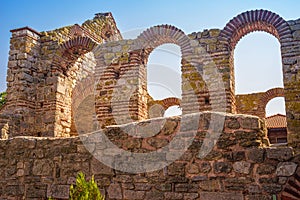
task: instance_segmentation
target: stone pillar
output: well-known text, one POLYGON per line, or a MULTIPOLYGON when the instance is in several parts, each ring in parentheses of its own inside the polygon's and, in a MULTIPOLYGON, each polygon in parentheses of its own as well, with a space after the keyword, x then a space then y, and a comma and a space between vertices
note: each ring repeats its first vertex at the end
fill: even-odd
POLYGON ((146 69, 143 59, 143 53, 141 49, 133 50, 129 50, 133 41, 131 40, 124 40, 121 42, 109 42, 100 49, 101 52, 97 52, 98 57, 96 58, 97 62, 96 73, 96 89, 97 93, 96 100, 96 108, 97 118, 99 121, 102 128, 108 125, 129 123, 130 122, 146 119, 148 115, 147 108, 147 97, 146 69))
POLYGON ((202 111, 211 111, 212 109, 215 111, 234 113, 235 111, 235 106, 234 87, 234 82, 230 80, 235 78, 230 73, 230 52, 227 46, 219 40, 220 29, 211 29, 209 30, 204 30, 203 32, 193 33, 189 35, 194 51, 197 56, 195 62, 200 64, 198 71, 195 66, 191 66, 183 61, 182 66, 182 93, 183 102, 181 106, 186 108, 184 113, 193 113, 197 110, 202 111), (191 93, 195 93, 200 108, 196 108, 192 106, 194 100, 191 100, 191 93), (220 81, 223 83, 216 84, 216 81, 220 81), (219 88, 221 84, 223 88, 219 88), (193 88, 191 90, 187 88, 193 88))
POLYGON ((289 23, 292 35, 292 39, 286 39, 282 45, 281 49, 283 56, 282 60, 283 64, 284 78, 284 83, 285 99, 287 116, 288 136, 288 145, 295 147, 296 152, 300 153, 300 19, 296 20, 287 22, 289 23))
MULTIPOLYGON (((21 121, 20 119, 19 124, 15 124, 16 130, 11 132, 11 136, 15 136, 34 132, 35 103, 36 99, 36 92, 34 84, 37 82, 36 77, 36 70, 37 72, 36 64, 39 53, 38 49, 40 44, 39 41, 40 37, 40 33, 28 27, 24 27, 19 29, 11 30, 12 36, 10 42, 10 46, 8 66, 7 77, 7 102, 5 108, 6 111, 15 116, 22 116, 21 121)), ((18 120, 14 120, 9 123, 17 123, 18 120)))

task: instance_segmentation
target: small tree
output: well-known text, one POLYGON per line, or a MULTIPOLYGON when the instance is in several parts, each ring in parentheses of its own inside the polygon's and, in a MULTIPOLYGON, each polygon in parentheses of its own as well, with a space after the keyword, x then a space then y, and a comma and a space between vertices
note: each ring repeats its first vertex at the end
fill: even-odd
POLYGON ((105 200, 103 196, 101 194, 96 182, 94 180, 94 176, 92 176, 92 179, 88 182, 86 182, 84 174, 81 172, 79 172, 76 179, 76 184, 75 189, 73 185, 70 186, 70 200, 105 200))
POLYGON ((8 93, 4 92, 1 92, 0 95, 0 107, 4 105, 6 101, 6 94, 8 93))

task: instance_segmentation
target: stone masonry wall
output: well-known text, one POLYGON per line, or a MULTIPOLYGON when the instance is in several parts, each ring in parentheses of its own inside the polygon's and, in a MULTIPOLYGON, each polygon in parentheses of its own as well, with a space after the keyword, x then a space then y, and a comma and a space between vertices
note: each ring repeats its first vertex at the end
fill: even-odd
POLYGON ((299 37, 297 36, 299 31, 299 19, 297 20, 286 21, 275 13, 265 10, 252 10, 240 14, 229 21, 220 33, 220 40, 226 41, 228 45, 230 53, 230 68, 229 68, 232 86, 231 90, 234 95, 234 73, 233 58, 235 46, 243 36, 254 31, 263 31, 271 34, 277 38, 280 44, 284 87, 285 100, 287 116, 288 141, 289 145, 297 148, 299 144, 299 134, 300 121, 297 113, 299 112, 299 99, 296 94, 299 94, 299 81, 297 77, 300 72, 296 69, 299 64, 299 58, 300 54, 299 47, 299 37))
POLYGON ((72 109, 71 109, 73 90, 77 83, 79 82, 89 74, 94 72, 95 61, 92 53, 88 53, 81 43, 88 45, 93 44, 94 46, 108 41, 118 40, 123 39, 110 12, 102 14, 97 14, 93 20, 88 20, 81 25, 66 26, 55 30, 43 32, 38 32, 28 27, 12 30, 12 37, 10 43, 10 47, 7 77, 7 102, 0 112, 0 125, 1 127, 8 123, 10 128, 10 137, 26 134, 33 136, 45 136, 66 137, 75 133, 71 132, 72 120, 72 109), (67 53, 64 51, 66 46, 71 47, 67 53))
MULTIPOLYGON (((12 34, 7 76, 8 85, 7 92, 7 102, 0 112, 0 128, 8 123, 10 137, 26 134, 34 136, 43 136, 66 137, 77 134, 73 124, 74 102, 87 97, 80 97, 79 93, 84 91, 84 83, 91 79, 96 83, 95 94, 96 116, 102 127, 114 124, 118 124, 147 119, 149 115, 150 106, 165 100, 154 100, 149 95, 147 89, 147 65, 148 57, 153 50, 162 44, 171 43, 180 46, 182 57, 182 99, 177 99, 176 106, 179 102, 184 114, 202 111, 213 111, 255 114, 263 118, 263 109, 259 108, 258 112, 244 109, 236 103, 233 57, 236 44, 245 35, 254 31, 264 31, 273 35, 278 39, 281 45, 281 51, 284 87, 284 94, 286 105, 289 145, 297 148, 300 138, 299 134, 300 129, 299 92, 299 20, 286 21, 275 13, 265 10, 253 10, 239 14, 227 23, 222 30, 216 29, 207 30, 187 35, 181 30, 171 25, 163 25, 151 27, 143 32, 134 40, 123 40, 111 13, 98 13, 93 20, 88 20, 81 25, 77 24, 45 32, 38 32, 28 27, 12 30, 12 34), (75 89, 78 84, 80 89, 75 89)), ((93 89, 89 88, 88 92, 81 93, 91 95, 93 89)), ((243 104, 239 95, 239 103, 243 104)), ((158 115, 163 114, 163 108, 158 115)), ((89 82, 89 87, 93 85, 89 82)))
POLYGON ((265 118, 266 116, 266 106, 271 99, 278 97, 284 97, 284 89, 282 88, 274 88, 264 92, 254 93, 250 94, 236 95, 236 105, 237 113, 241 113, 246 114, 253 115, 257 116, 261 118, 265 118))
MULTIPOLYGON (((79 171, 83 171, 89 179, 93 174, 99 187, 108 200, 125 199, 129 200, 138 199, 151 199, 156 200, 163 199, 182 200, 194 199, 209 200, 213 199, 234 200, 252 200, 271 199, 275 195, 284 199, 292 198, 296 199, 300 195, 298 190, 300 171, 300 157, 294 155, 292 147, 269 147, 264 122, 257 117, 242 115, 237 115, 206 112, 202 113, 185 115, 181 117, 161 118, 119 126, 108 127, 98 132, 67 138, 17 137, 6 140, 0 140, 0 176, 0 199, 44 199, 51 197, 58 199, 68 199, 70 185, 75 183, 75 177, 79 171), (111 157, 115 153, 110 146, 103 147, 98 133, 103 133, 116 145, 126 151, 147 153, 165 147, 178 134, 189 135, 194 130, 196 134, 193 143, 183 155, 173 163, 163 169, 151 172, 132 174, 116 170, 106 166, 94 158, 92 154, 111 157), (146 134, 145 126, 150 123, 154 123, 154 127, 159 126, 160 130, 156 136, 148 138, 135 138, 126 134, 125 130, 135 130, 146 134), (222 133, 218 139, 209 124, 213 116, 225 119, 222 133), (205 138, 212 142, 216 142, 212 150, 203 158, 198 157, 201 147, 205 142, 205 138), (196 128, 191 128, 193 123, 196 128)), ((173 154, 167 154, 152 161, 153 163, 170 160, 173 154)), ((169 152, 174 152, 182 147, 182 139, 174 146, 169 148, 169 152)))

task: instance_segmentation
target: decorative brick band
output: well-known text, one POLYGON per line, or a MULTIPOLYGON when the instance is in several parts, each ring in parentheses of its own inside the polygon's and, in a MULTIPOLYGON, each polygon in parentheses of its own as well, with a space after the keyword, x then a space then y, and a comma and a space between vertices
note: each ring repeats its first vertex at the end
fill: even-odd
POLYGON ((240 14, 228 22, 220 34, 220 39, 226 40, 229 44, 232 50, 240 39, 247 34, 254 31, 264 31, 269 33, 275 36, 281 43, 283 39, 292 38, 292 36, 289 25, 283 18, 276 14, 272 12, 265 10, 251 10, 253 11, 248 11, 240 14))

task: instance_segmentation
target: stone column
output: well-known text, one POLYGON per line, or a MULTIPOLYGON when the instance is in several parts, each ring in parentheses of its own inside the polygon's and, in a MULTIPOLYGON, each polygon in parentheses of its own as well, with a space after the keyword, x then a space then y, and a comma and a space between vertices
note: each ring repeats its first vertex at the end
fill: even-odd
POLYGON ((146 86, 146 70, 142 56, 142 50, 139 49, 131 51, 129 48, 133 41, 129 40, 124 40, 121 42, 110 42, 101 48, 101 52, 96 53, 100 56, 97 58, 96 77, 97 84, 96 85, 97 94, 96 99, 96 110, 97 116, 102 128, 108 125, 129 123, 130 122, 146 119, 148 115, 147 110, 147 100, 145 97, 147 93, 146 86))
POLYGON ((288 22, 290 26, 291 32, 293 37, 292 40, 288 38, 283 43, 281 47, 283 58, 282 57, 284 76, 284 83, 285 99, 287 119, 288 133, 288 143, 296 149, 296 152, 300 153, 300 83, 300 23, 300 19, 288 22))
POLYGON ((12 36, 10 42, 10 46, 8 66, 7 77, 7 101, 6 105, 5 110, 14 116, 12 120, 9 125, 15 126, 15 130, 11 131, 10 130, 11 136, 15 136, 34 132, 34 126, 36 93, 34 84, 37 82, 36 75, 37 68, 36 67, 37 58, 39 55, 38 49, 40 44, 39 41, 40 37, 40 33, 28 27, 24 27, 19 29, 11 30, 12 36), (14 120, 14 118, 20 116, 21 116, 20 120, 14 120), (18 123, 16 124, 10 124, 12 123, 18 123))

